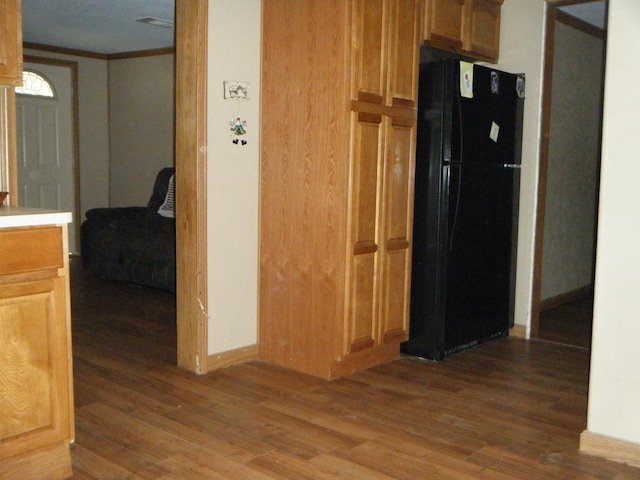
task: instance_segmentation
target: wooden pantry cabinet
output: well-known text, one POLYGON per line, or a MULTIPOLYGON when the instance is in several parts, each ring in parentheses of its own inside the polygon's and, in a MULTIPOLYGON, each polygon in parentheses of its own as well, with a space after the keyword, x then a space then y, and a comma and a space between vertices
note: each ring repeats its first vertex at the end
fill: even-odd
POLYGON ((0 85, 9 86, 22 85, 22 34, 21 11, 20 0, 0 0, 0 85))
POLYGON ((417 87, 422 9, 421 0, 264 0, 263 5, 263 37, 261 147, 259 348, 263 360, 324 378, 331 379, 396 358, 399 354, 399 343, 406 338, 409 305, 417 87))
POLYGON ((501 6, 504 0, 426 0, 425 8, 424 31, 423 35, 425 42, 433 47, 456 53, 473 58, 497 63, 499 54, 500 22, 501 6))
MULTIPOLYGON (((19 478, 23 480, 56 480, 66 478, 72 475, 69 447, 74 435, 73 396, 72 382, 68 258, 66 242, 68 227, 64 224, 32 227, 0 228, 0 243, 2 251, 0 255, 0 478, 19 478)), ((12 207, 0 207, 2 214, 12 207)), ((12 219, 0 214, 0 220, 12 219)))

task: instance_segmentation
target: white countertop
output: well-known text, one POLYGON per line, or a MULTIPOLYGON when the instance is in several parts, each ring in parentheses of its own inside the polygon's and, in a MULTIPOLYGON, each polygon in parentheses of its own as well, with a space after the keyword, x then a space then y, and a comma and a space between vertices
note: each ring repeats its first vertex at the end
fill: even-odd
POLYGON ((0 228, 22 227, 29 226, 56 225, 68 223, 72 222, 72 214, 69 212, 65 212, 54 210, 30 208, 25 207, 7 206, 0 206, 0 228))

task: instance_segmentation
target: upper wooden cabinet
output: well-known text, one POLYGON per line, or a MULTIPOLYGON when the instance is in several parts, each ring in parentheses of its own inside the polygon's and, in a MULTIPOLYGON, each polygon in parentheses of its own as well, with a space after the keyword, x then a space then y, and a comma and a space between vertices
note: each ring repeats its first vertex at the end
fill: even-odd
POLYGON ((21 15, 20 0, 0 0, 0 85, 11 86, 21 85, 22 81, 22 36, 21 15))
POLYGON ((500 22, 500 11, 503 0, 426 0, 425 8, 424 39, 431 46, 445 50, 455 52, 470 57, 497 63, 499 52, 500 22))
POLYGON ((426 0, 425 7, 424 38, 426 42, 435 47, 458 52, 462 51, 465 32, 465 23, 464 19, 465 11, 465 0, 426 0))
POLYGON ((497 62, 499 54, 500 24, 500 13, 503 0, 470 0, 469 3, 467 20, 468 24, 468 34, 465 39, 464 46, 464 51, 470 55, 474 55, 481 59, 497 62))
POLYGON ((261 123, 260 276, 259 346, 261 359, 324 378, 335 378, 399 357, 399 343, 406 338, 409 299, 417 90, 422 0, 268 0, 263 3, 263 46, 261 123))
POLYGON ((417 65, 415 59, 418 58, 419 40, 416 36, 421 4, 415 0, 390 1, 386 0, 353 0, 352 46, 353 50, 353 65, 354 73, 352 79, 353 93, 351 98, 362 102, 383 104, 389 106, 399 106, 414 107, 417 96, 417 65))

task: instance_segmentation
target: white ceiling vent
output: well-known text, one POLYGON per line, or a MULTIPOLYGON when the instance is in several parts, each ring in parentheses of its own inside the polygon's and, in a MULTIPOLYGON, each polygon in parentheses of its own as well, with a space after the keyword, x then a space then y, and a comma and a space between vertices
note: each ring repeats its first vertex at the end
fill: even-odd
POLYGON ((135 19, 135 21, 165 28, 174 28, 174 22, 169 20, 162 19, 154 17, 143 17, 135 19))

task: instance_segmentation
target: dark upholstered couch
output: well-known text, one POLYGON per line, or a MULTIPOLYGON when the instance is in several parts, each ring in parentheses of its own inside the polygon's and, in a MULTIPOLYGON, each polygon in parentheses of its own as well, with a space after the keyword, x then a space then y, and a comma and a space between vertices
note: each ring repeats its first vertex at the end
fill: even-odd
POLYGON ((83 268, 105 278, 148 286, 175 292, 176 263, 175 244, 175 219, 158 214, 158 210, 165 202, 171 177, 175 173, 175 168, 164 168, 157 175, 152 195, 146 207, 98 208, 87 211, 86 218, 81 227, 81 249, 83 268))

